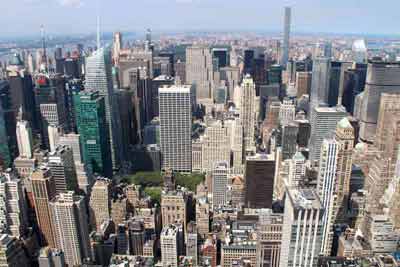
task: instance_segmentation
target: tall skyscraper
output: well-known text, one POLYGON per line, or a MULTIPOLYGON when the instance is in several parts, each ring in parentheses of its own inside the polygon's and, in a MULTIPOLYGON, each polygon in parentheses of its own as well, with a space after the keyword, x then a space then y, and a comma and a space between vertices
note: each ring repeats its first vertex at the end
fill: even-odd
POLYGON ((315 108, 324 104, 328 104, 329 91, 330 81, 330 74, 331 62, 329 58, 316 58, 313 62, 312 79, 311 84, 310 107, 311 118, 315 108))
POLYGON ((196 47, 187 47, 186 52, 186 83, 194 85, 197 99, 212 98, 213 94, 212 90, 213 88, 214 73, 212 55, 210 49, 207 47, 196 47))
POLYGON ((333 238, 333 225, 335 222, 337 214, 337 205, 336 196, 338 188, 337 179, 337 172, 338 150, 339 150, 338 143, 334 140, 328 139, 324 139, 321 149, 321 154, 320 158, 317 185, 317 189, 322 206, 325 210, 323 218, 323 227, 321 253, 328 257, 331 253, 333 238))
POLYGON ((85 73, 86 81, 85 88, 88 89, 97 90, 100 96, 104 97, 105 112, 106 118, 106 129, 108 129, 108 134, 110 141, 109 145, 111 153, 112 165, 114 169, 117 169, 120 165, 122 158, 122 153, 120 135, 120 130, 118 116, 118 110, 114 105, 113 82, 112 73, 111 50, 104 48, 100 48, 86 59, 86 75, 85 73))
POLYGON ((280 63, 285 69, 287 64, 289 57, 289 51, 290 45, 289 40, 290 36, 291 18, 291 7, 285 7, 284 12, 284 26, 283 39, 282 54, 280 63))
POLYGON ((112 174, 110 148, 110 141, 108 128, 106 120, 106 112, 104 98, 98 92, 90 91, 83 91, 78 94, 74 95, 75 110, 78 132, 80 134, 83 156, 83 160, 88 166, 92 170, 107 177, 111 177, 112 174))
POLYGON ((213 208, 215 209, 221 206, 225 205, 227 200, 226 195, 228 179, 229 170, 229 166, 228 162, 215 162, 212 172, 213 188, 212 186, 213 200, 213 208))
POLYGON ((235 103, 239 108, 240 118, 242 122, 243 128, 243 134, 245 147, 245 151, 250 151, 254 150, 255 129, 256 111, 255 113, 256 107, 255 98, 256 94, 254 82, 250 75, 246 75, 240 87, 236 87, 235 91, 235 103))
POLYGON ((97 179, 94 185, 93 185, 89 203, 90 213, 90 220, 92 225, 99 231, 101 226, 104 221, 110 220, 111 198, 111 184, 110 180, 106 179, 97 179))
POLYGON ((122 48, 122 33, 120 32, 116 32, 115 34, 114 32, 113 50, 113 61, 114 65, 118 65, 119 61, 119 55, 122 48))
POLYGON ((64 252, 65 257, 65 261, 69 266, 73 266, 82 264, 84 259, 90 258, 89 242, 88 221, 86 208, 83 196, 76 195, 71 191, 59 194, 50 202, 50 206, 55 236, 56 246, 64 252))
POLYGON ((187 85, 179 86, 164 87, 159 89, 159 101, 160 123, 160 141, 162 157, 162 169, 171 169, 175 171, 186 172, 191 172, 192 158, 191 148, 192 114, 192 87, 187 85))
POLYGON ((272 154, 268 155, 264 154, 257 154, 254 156, 249 156, 246 158, 245 175, 245 180, 246 184, 245 189, 245 206, 252 208, 272 208, 273 191, 274 187, 275 164, 275 160, 272 154))
POLYGON ((312 123, 310 141, 309 140, 310 156, 310 160, 314 163, 315 161, 319 161, 320 157, 321 146, 324 139, 328 139, 334 137, 334 132, 336 128, 337 123, 343 118, 347 116, 347 113, 343 107, 317 107, 312 114, 311 123, 312 123))
POLYGON ((360 139, 371 143, 376 132, 377 122, 381 97, 382 93, 400 93, 400 64, 392 64, 384 62, 374 62, 368 64, 366 85, 363 93, 361 93, 360 114, 361 115, 360 122, 360 139))
POLYGON ((42 166, 34 171, 31 177, 33 198, 34 199, 36 216, 40 232, 41 241, 41 245, 44 246, 48 245, 53 248, 56 247, 55 235, 53 230, 53 226, 52 217, 50 212, 50 208, 49 204, 50 200, 54 198, 56 194, 55 186, 53 177, 51 175, 50 169, 44 166, 42 166))
POLYGON ((336 222, 344 222, 346 217, 346 213, 348 208, 348 201, 350 198, 350 183, 352 172, 352 157, 355 138, 354 129, 347 118, 343 118, 342 120, 338 122, 335 135, 335 140, 338 145, 337 172, 337 186, 336 190, 337 196, 337 202, 338 210, 337 215, 336 222))

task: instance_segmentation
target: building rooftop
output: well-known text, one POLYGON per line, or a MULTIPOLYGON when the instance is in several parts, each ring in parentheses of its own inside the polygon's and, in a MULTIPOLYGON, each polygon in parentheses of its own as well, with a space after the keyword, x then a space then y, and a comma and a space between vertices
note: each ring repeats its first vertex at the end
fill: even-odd
POLYGON ((294 208, 299 209, 322 209, 322 206, 319 197, 315 191, 314 189, 305 189, 307 188, 298 189, 294 187, 288 187, 287 192, 288 190, 288 196, 290 199, 294 208))
POLYGON ((159 92, 162 93, 190 93, 191 91, 191 85, 173 85, 171 86, 164 86, 160 88, 159 87, 159 92))

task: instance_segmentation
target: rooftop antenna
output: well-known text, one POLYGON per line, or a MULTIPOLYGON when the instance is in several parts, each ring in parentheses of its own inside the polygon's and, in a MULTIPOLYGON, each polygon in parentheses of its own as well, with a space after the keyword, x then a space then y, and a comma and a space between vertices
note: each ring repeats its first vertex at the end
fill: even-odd
POLYGON ((100 49, 101 42, 100 41, 100 11, 99 13, 100 7, 99 0, 97 2, 97 50, 100 49))
POLYGON ((43 51, 42 61, 44 62, 45 68, 46 73, 48 69, 47 57, 46 48, 46 44, 45 31, 43 23, 41 26, 41 27, 42 47, 43 51))

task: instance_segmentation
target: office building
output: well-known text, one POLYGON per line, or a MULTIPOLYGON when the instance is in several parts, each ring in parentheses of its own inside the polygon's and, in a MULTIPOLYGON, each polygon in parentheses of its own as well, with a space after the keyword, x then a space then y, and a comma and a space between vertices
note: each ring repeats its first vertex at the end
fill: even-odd
POLYGON ((323 139, 328 139, 334 137, 334 132, 336 128, 337 123, 343 118, 347 116, 347 113, 343 107, 317 107, 312 114, 311 123, 311 134, 309 142, 310 154, 309 158, 313 164, 316 160, 318 162, 320 158, 321 144, 322 146, 323 139))
POLYGON ((296 106, 293 102, 293 101, 287 98, 285 98, 281 104, 280 106, 279 115, 280 124, 282 125, 286 125, 294 121, 295 120, 296 110, 296 106))
POLYGON ((337 170, 338 152, 339 148, 338 144, 335 140, 325 139, 321 147, 321 152, 317 183, 317 188, 321 204, 325 211, 323 218, 323 226, 321 254, 328 256, 331 254, 333 238, 333 224, 335 223, 338 210, 338 204, 336 200, 338 187, 337 174, 337 170))
POLYGON ((28 121, 19 120, 17 123, 17 129, 16 131, 18 148, 19 152, 19 157, 26 158, 32 158, 33 154, 32 153, 33 147, 33 143, 32 130, 28 121))
POLYGON ((49 154, 48 159, 48 167, 49 167, 53 177, 57 194, 68 191, 73 191, 78 189, 77 175, 75 165, 73 158, 73 153, 71 147, 59 145, 56 149, 49 154))
POLYGON ((188 202, 188 197, 187 192, 179 189, 174 191, 163 192, 161 196, 161 207, 162 223, 164 227, 170 224, 179 223, 182 225, 184 230, 186 229, 187 218, 188 212, 187 208, 188 202))
POLYGON ((279 213, 273 213, 273 211, 269 209, 261 209, 259 215, 256 231, 257 231, 256 266, 259 267, 279 267, 280 258, 282 241, 283 214, 279 213))
POLYGON ((55 185, 54 180, 48 167, 42 166, 36 170, 32 174, 31 178, 32 184, 32 190, 35 207, 36 216, 40 232, 40 242, 42 246, 56 247, 55 234, 53 228, 52 216, 50 210, 49 204, 50 200, 54 198, 56 194, 55 185))
POLYGON ((400 64, 392 64, 381 62, 368 63, 367 78, 364 92, 359 95, 360 99, 360 139, 367 142, 372 142, 373 138, 376 133, 377 120, 378 120, 379 107, 382 93, 400 93, 400 64))
POLYGON ((56 246, 64 252, 66 265, 73 266, 82 264, 84 259, 91 257, 89 247, 89 242, 88 221, 86 207, 83 196, 76 195, 71 191, 59 194, 50 202, 50 207, 55 236, 56 246))
POLYGON ((186 83, 191 84, 195 87, 196 95, 196 99, 202 99, 207 98, 211 99, 213 95, 212 91, 213 87, 214 76, 213 61, 212 55, 210 49, 206 47, 199 47, 194 46, 186 48, 186 83))
POLYGON ((236 88, 235 91, 238 91, 236 98, 235 103, 239 109, 240 117, 243 127, 243 134, 245 147, 245 151, 254 149, 255 127, 256 117, 256 113, 255 111, 256 107, 255 98, 256 94, 254 82, 250 75, 246 75, 242 82, 241 86, 236 88))
POLYGON ((213 48, 212 51, 213 58, 219 59, 218 60, 218 68, 220 69, 226 67, 230 65, 230 58, 228 48, 213 48))
POLYGON ((323 58, 317 58, 313 61, 312 80, 311 85, 310 100, 310 104, 311 118, 314 109, 322 104, 328 104, 329 93, 330 79, 330 73, 331 63, 330 59, 321 57, 323 58))
MULTIPOLYGON (((109 142, 108 146, 110 147, 109 152, 111 156, 112 164, 113 169, 117 169, 120 165, 123 156, 121 146, 122 146, 120 137, 121 131, 118 118, 118 110, 114 104, 114 98, 113 87, 111 53, 110 49, 100 48, 90 56, 86 58, 86 66, 85 75, 86 81, 85 88, 88 90, 97 90, 99 95, 98 97, 104 97, 105 121, 104 127, 108 130, 109 142)), ((78 128, 78 132, 80 133, 78 128)))
POLYGON ((99 231, 102 224, 106 221, 110 220, 111 200, 110 201, 111 193, 111 181, 105 178, 98 178, 94 184, 91 192, 89 204, 90 212, 90 220, 92 225, 99 231))
POLYGON ((28 225, 28 213, 26 200, 23 187, 22 182, 16 175, 16 174, 9 169, 6 172, 0 173, 0 204, 1 208, 0 215, 0 230, 4 233, 10 234, 10 235, 18 238, 24 235, 27 229, 28 225))
POLYGON ((60 250, 48 247, 44 247, 40 249, 38 260, 39 266, 40 267, 58 267, 65 266, 65 264, 64 253, 60 250))
POLYGON ((145 230, 143 221, 137 220, 132 220, 128 222, 129 240, 130 255, 143 255, 144 251, 145 234, 145 230))
POLYGON ((221 250, 221 266, 224 267, 229 267, 234 266, 234 263, 243 259, 244 260, 248 260, 251 267, 252 266, 256 266, 256 242, 252 241, 254 242, 248 241, 250 242, 241 242, 229 244, 226 244, 222 245, 221 250))
POLYGON ((240 81, 240 71, 239 67, 227 66, 226 67, 220 68, 220 79, 221 81, 225 81, 225 83, 228 89, 227 91, 228 95, 228 99, 232 101, 233 99, 235 86, 236 87, 239 85, 240 81))
POLYGON ((297 124, 293 123, 288 123, 290 124, 283 125, 281 128, 281 138, 282 156, 284 160, 292 158, 295 153, 296 153, 297 149, 297 141, 298 129, 299 131, 297 124))
POLYGON ((323 225, 322 220, 324 213, 321 203, 317 194, 313 189, 295 189, 288 186, 285 203, 284 222, 282 230, 282 243, 279 267, 298 266, 317 266, 317 261, 319 257, 322 245, 322 229, 323 225), (304 242, 297 242, 301 240, 304 242))
POLYGON ((268 155, 264 154, 257 154, 254 156, 249 156, 246 158, 245 173, 245 180, 246 184, 245 189, 245 206, 252 208, 272 208, 273 190, 274 186, 275 164, 275 159, 272 154, 268 155))
POLYGON ((182 229, 178 229, 182 227, 182 226, 178 224, 170 224, 164 226, 160 236, 161 250, 161 256, 162 266, 165 267, 178 267, 178 259, 179 253, 178 254, 179 231, 182 229))
POLYGON ((289 186, 296 188, 300 188, 302 186, 306 172, 306 159, 303 154, 299 151, 297 151, 291 159, 289 163, 289 170, 288 181, 287 181, 289 186))
POLYGON ((192 116, 192 86, 178 86, 164 87, 159 89, 159 100, 160 122, 160 139, 163 169, 172 169, 173 171, 186 172, 191 172, 192 158, 191 146, 192 116))
POLYGON ((337 167, 337 179, 336 183, 337 199, 336 199, 338 211, 337 214, 336 222, 345 222, 346 215, 348 208, 348 201, 350 197, 350 185, 352 173, 352 160, 353 150, 355 138, 354 133, 354 129, 347 118, 343 118, 342 120, 338 122, 335 134, 335 140, 338 144, 337 167))
POLYGON ((112 173, 110 145, 110 140, 107 129, 105 104, 104 99, 98 92, 90 91, 82 91, 82 92, 74 96, 75 110, 78 132, 80 135, 82 147, 83 161, 93 172, 101 174, 107 177, 111 177, 112 173))
POLYGON ((311 88, 312 76, 312 72, 297 72, 296 75, 296 86, 297 98, 299 98, 306 94, 310 94, 311 88))
POLYGON ((353 65, 352 67, 343 69, 342 72, 339 94, 338 104, 342 104, 346 109, 349 113, 353 114, 355 106, 355 102, 356 96, 364 91, 367 73, 367 64, 358 63, 353 65))
POLYGON ((224 161, 222 162, 215 162, 212 171, 212 175, 213 185, 212 189, 213 199, 213 209, 215 209, 226 204, 227 200, 227 196, 226 191, 227 193, 228 178, 229 170, 229 166, 228 162, 224 161))
POLYGON ((285 7, 284 13, 284 27, 283 38, 282 53, 280 63, 285 69, 287 64, 287 63, 289 59, 289 55, 290 45, 289 40, 290 36, 291 18, 291 8, 289 7, 285 7))
POLYGON ((197 230, 199 234, 201 237, 205 237, 209 232, 209 228, 210 223, 209 216, 210 208, 210 204, 207 197, 203 197, 197 198, 196 205, 196 222, 197 230))
POLYGON ((353 61, 357 63, 367 63, 368 57, 368 52, 365 40, 361 39, 357 39, 359 40, 355 40, 352 45, 352 51, 353 61))

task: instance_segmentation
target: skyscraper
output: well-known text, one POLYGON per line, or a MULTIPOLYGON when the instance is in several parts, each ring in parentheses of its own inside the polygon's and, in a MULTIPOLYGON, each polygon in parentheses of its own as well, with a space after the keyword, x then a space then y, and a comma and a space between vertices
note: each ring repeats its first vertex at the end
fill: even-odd
POLYGON ((215 209, 226 204, 226 199, 227 201, 226 195, 228 179, 229 167, 228 162, 215 162, 212 172, 213 188, 212 186, 213 200, 213 208, 215 209))
POLYGON ((94 185, 93 185, 89 203, 90 213, 90 220, 92 225, 99 231, 101 226, 104 221, 110 220, 111 198, 111 182, 107 179, 97 179, 94 185))
POLYGON ((243 133, 245 148, 246 151, 251 151, 254 149, 255 129, 255 124, 256 116, 255 111, 256 107, 255 98, 256 94, 254 82, 250 75, 246 75, 240 87, 236 87, 235 92, 236 97, 235 98, 235 103, 239 108, 240 118, 242 122, 243 128, 243 133))
POLYGON ((162 157, 162 169, 171 169, 175 171, 186 172, 191 172, 192 156, 191 150, 192 112, 192 87, 187 85, 179 86, 164 87, 159 89, 159 102, 160 124, 160 141, 162 157))
POLYGON ((320 253, 322 242, 322 219, 324 212, 324 210, 317 194, 313 189, 295 189, 288 186, 285 203, 284 222, 282 232, 282 243, 279 267, 310 266, 317 266, 317 261, 320 253), (302 243, 298 241, 302 239, 302 243))
POLYGON ((254 156, 249 156, 246 158, 245 175, 245 180, 246 184, 245 189, 245 206, 252 208, 272 208, 273 191, 274 187, 275 164, 275 160, 272 154, 268 155, 264 154, 257 154, 254 156))
POLYGON ((111 50, 104 48, 100 48, 86 59, 86 80, 85 89, 98 90, 100 96, 104 96, 106 123, 105 127, 108 129, 109 143, 111 154, 112 165, 114 169, 117 169, 120 165, 122 158, 122 153, 120 135, 120 130, 118 116, 118 109, 114 105, 113 82, 112 73, 111 50))
POLYGON ((376 131, 377 122, 381 97, 382 93, 400 93, 400 64, 394 63, 392 64, 384 62, 374 62, 368 64, 366 85, 363 93, 361 93, 361 99, 360 112, 361 116, 360 121, 360 139, 368 142, 372 142, 376 131))
POLYGON ((50 206, 54 230, 56 244, 59 249, 63 250, 65 257, 65 261, 69 266, 73 266, 82 264, 84 259, 90 258, 89 243, 88 220, 83 196, 76 195, 71 191, 59 194, 50 202, 50 206))
POLYGON ((287 64, 289 57, 289 50, 290 46, 289 41, 290 36, 291 18, 291 7, 285 7, 284 12, 284 29, 283 38, 282 55, 280 63, 285 69, 287 64))
POLYGON ((312 123, 310 140, 309 141, 310 155, 310 159, 312 162, 319 161, 320 157, 321 146, 324 139, 328 139, 334 137, 334 132, 336 128, 337 123, 343 118, 347 116, 347 113, 343 107, 319 107, 315 108, 312 114, 311 123, 312 123))
POLYGON ((31 177, 33 198, 34 199, 36 216, 39 228, 41 240, 41 245, 47 245, 51 247, 56 247, 55 235, 53 230, 53 226, 52 217, 50 211, 49 202, 56 194, 54 180, 51 175, 49 168, 42 166, 33 172, 31 177))
POLYGON ((0 174, 0 211, 0 229, 4 232, 18 238, 24 235, 28 225, 28 217, 26 201, 21 180, 17 178, 16 174, 11 171, 7 171, 0 174))
POLYGON ((330 81, 330 72, 331 62, 329 58, 316 58, 313 62, 312 78, 311 87, 310 104, 310 108, 311 118, 314 111, 314 109, 322 104, 328 104, 329 91, 330 81))
POLYGON ((108 127, 106 121, 106 112, 104 98, 98 92, 92 91, 83 91, 78 94, 74 95, 75 110, 78 132, 80 135, 82 146, 83 156, 83 160, 88 166, 92 170, 107 177, 111 177, 112 173, 111 164, 110 143, 108 127))
POLYGON ((322 243, 321 252, 324 256, 329 256, 331 253, 333 238, 333 225, 335 222, 337 214, 338 204, 336 200, 336 196, 338 188, 337 177, 337 172, 338 150, 339 150, 338 143, 334 140, 328 139, 324 139, 321 149, 321 154, 320 158, 317 185, 317 189, 322 206, 325 210, 322 223, 323 223, 322 243))
POLYGON ((196 47, 187 47, 186 52, 186 83, 194 85, 197 99, 212 98, 213 94, 212 90, 213 86, 213 80, 214 75, 212 55, 210 49, 206 47, 196 47))
POLYGON ((17 127, 16 131, 18 148, 19 152, 19 157, 28 158, 32 158, 33 154, 32 153, 33 147, 33 143, 32 130, 28 121, 19 120, 17 123, 17 127))
POLYGON ((66 146, 58 145, 54 151, 50 152, 48 159, 48 165, 53 176, 55 185, 56 193, 61 193, 65 192, 69 190, 73 191, 78 189, 78 185, 77 180, 75 164, 73 159, 73 155, 71 147, 66 146))

